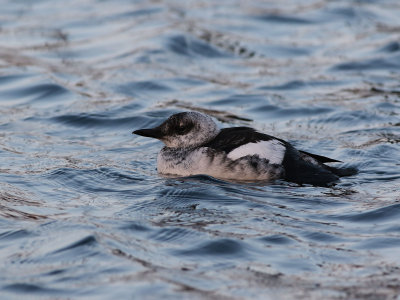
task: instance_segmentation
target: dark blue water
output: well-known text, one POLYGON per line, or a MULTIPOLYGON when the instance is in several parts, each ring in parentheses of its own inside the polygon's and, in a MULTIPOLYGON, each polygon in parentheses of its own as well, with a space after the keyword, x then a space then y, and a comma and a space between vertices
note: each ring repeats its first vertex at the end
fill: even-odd
POLYGON ((400 293, 400 6, 397 0, 377 1, 127 1, 21 1, 1 0, 0 8, 0 298, 91 299, 276 299, 280 298, 331 299, 395 299, 400 293), (346 166, 358 167, 360 174, 345 178, 333 188, 301 186, 280 181, 267 184, 225 182, 204 175, 185 178, 165 178, 158 175, 155 166, 161 142, 131 135, 132 130, 157 125, 171 114, 184 110, 206 112, 218 119, 221 127, 246 125, 290 141, 298 148, 344 161, 346 166))

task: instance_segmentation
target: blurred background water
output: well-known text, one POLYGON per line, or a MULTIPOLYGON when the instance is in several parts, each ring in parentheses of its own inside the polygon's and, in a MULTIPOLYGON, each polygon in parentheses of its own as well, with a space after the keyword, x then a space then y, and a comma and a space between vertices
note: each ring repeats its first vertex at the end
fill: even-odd
POLYGON ((392 0, 190 1, 79 0, 65 1, 26 1, 0 0, 0 298, 91 299, 163 298, 168 299, 291 299, 396 299, 400 292, 400 117, 400 1, 392 0), (156 173, 156 154, 162 146, 160 142, 131 135, 132 130, 157 125, 171 114, 184 110, 205 111, 218 120, 221 127, 246 125, 290 141, 298 148, 344 161, 345 165, 359 167, 360 174, 346 178, 333 188, 302 186, 281 182, 266 184, 239 184, 201 176, 186 178, 163 178, 156 173))

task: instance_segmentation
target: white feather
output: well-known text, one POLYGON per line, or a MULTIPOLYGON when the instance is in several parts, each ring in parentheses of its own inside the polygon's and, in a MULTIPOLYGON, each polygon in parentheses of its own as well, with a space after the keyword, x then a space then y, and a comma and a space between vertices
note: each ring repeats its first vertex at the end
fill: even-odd
POLYGON ((268 141, 260 141, 255 143, 251 143, 245 144, 235 149, 228 153, 228 158, 235 160, 242 157, 249 155, 257 155, 261 158, 268 159, 271 164, 281 164, 283 160, 285 153, 286 147, 280 141, 276 140, 270 140, 268 141))

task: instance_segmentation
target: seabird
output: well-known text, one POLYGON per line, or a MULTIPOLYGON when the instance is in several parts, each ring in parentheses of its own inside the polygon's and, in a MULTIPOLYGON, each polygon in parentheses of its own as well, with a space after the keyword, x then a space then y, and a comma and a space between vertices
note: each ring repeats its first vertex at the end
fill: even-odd
POLYGON ((289 142, 260 132, 250 127, 235 127, 219 129, 216 124, 210 116, 197 112, 181 112, 171 116, 159 126, 149 129, 139 129, 132 133, 137 135, 159 139, 166 145, 159 152, 157 160, 157 169, 159 173, 180 176, 186 176, 202 174, 224 179, 243 181, 255 181, 261 180, 266 181, 281 179, 301 184, 309 184, 319 186, 328 186, 337 181, 340 176, 346 176, 355 174, 354 168, 338 168, 326 165, 326 163, 341 162, 337 160, 299 150, 293 147, 289 142))

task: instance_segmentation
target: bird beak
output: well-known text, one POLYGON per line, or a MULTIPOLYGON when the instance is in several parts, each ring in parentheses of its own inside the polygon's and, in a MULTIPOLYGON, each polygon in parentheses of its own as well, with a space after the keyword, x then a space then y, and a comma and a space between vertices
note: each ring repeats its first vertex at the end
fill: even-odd
POLYGON ((141 136, 154 138, 159 139, 163 137, 164 135, 161 130, 160 127, 154 127, 156 128, 146 129, 140 129, 132 132, 132 134, 140 135, 141 136))

